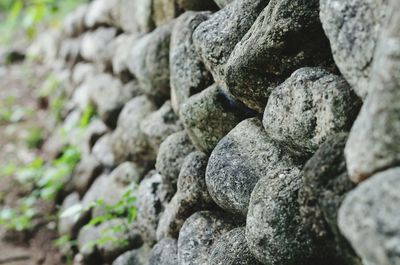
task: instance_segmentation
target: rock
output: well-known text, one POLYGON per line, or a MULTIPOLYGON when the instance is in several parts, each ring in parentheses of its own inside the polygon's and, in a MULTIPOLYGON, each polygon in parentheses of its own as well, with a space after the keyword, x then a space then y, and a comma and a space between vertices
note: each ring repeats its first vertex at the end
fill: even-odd
POLYGON ((169 97, 170 91, 169 50, 171 32, 175 22, 171 22, 159 27, 152 32, 142 37, 136 41, 131 50, 128 62, 129 71, 137 78, 141 87, 148 95, 152 96, 161 101, 169 97))
POLYGON ((175 239, 169 238, 165 238, 157 243, 153 248, 151 251, 150 256, 148 263, 148 265, 176 265, 178 264, 177 249, 177 240, 175 239))
POLYGON ((77 214, 72 214, 67 216, 63 216, 63 212, 72 211, 73 208, 80 210, 82 207, 79 194, 75 192, 67 196, 64 200, 60 209, 60 214, 58 224, 58 233, 61 235, 65 235, 75 239, 78 234, 79 230, 85 223, 81 221, 82 219, 82 214, 77 211, 77 214))
POLYGON ((360 97, 365 98, 368 92, 371 68, 371 62, 373 61, 378 38, 387 15, 388 0, 376 1, 348 0, 320 0, 320 18, 326 34, 330 41, 332 51, 336 64, 345 78, 360 97))
POLYGON ((138 192, 137 213, 137 220, 140 232, 145 243, 151 246, 156 243, 156 232, 159 219, 166 206, 173 194, 173 190, 172 186, 164 181, 161 175, 153 171, 144 178, 140 184, 138 192))
POLYGON ((162 26, 176 17, 180 14, 180 10, 178 5, 175 0, 153 0, 152 9, 152 16, 156 26, 162 26))
POLYGON ((203 90, 212 84, 213 80, 211 74, 206 69, 194 47, 192 36, 193 32, 198 26, 201 23, 209 18, 210 12, 186 12, 177 19, 171 35, 170 54, 170 70, 171 74, 170 78, 171 92, 171 100, 172 106, 176 113, 179 113, 180 104, 182 103, 191 96, 203 90))
POLYGON ((338 264, 333 261, 326 258, 323 246, 316 244, 305 225, 302 222, 299 211, 298 198, 298 193, 302 186, 302 177, 298 168, 288 168, 283 170, 279 169, 265 176, 258 181, 252 193, 247 217, 246 230, 246 237, 250 250, 257 259, 264 264, 279 265, 299 264, 303 265, 310 264, 338 264))
POLYGON ((191 140, 198 150, 208 154, 212 151, 218 142, 233 128, 242 120, 254 114, 230 98, 230 95, 222 91, 219 86, 214 85, 191 97, 182 104, 180 110, 180 118, 191 140))
POLYGON ((222 84, 223 78, 225 65, 231 53, 236 45, 242 38, 249 29, 259 14, 268 3, 268 1, 258 0, 237 0, 219 11, 215 13, 206 21, 200 24, 195 30, 193 34, 193 42, 207 67, 213 74, 215 81, 222 84))
POLYGON ((133 250, 126 252, 117 258, 112 264, 113 265, 145 265, 149 264, 147 263, 149 258, 150 250, 147 246, 146 246, 145 245, 140 248, 135 250, 133 250))
POLYGON ((194 214, 185 221, 179 234, 178 245, 178 265, 199 265, 208 264, 208 260, 212 250, 213 243, 225 233, 235 228, 234 222, 229 218, 218 212, 202 211, 194 214))
POLYGON ((208 264, 213 265, 262 265, 254 257, 251 253, 248 247, 245 236, 245 227, 237 228, 230 231, 223 235, 216 241, 212 247, 212 249, 208 264))
POLYGON ((303 68, 293 73, 285 82, 272 91, 270 96, 264 113, 263 124, 265 129, 270 137, 296 152, 313 154, 318 148, 328 137, 338 132, 349 131, 358 113, 361 102, 351 89, 345 80, 339 76, 334 75, 320 68, 303 68))
POLYGON ((105 167, 109 167, 109 168, 113 167, 116 163, 115 159, 115 155, 113 154, 112 143, 112 134, 108 133, 99 138, 98 140, 95 144, 92 149, 92 155, 105 167))
POLYGON ((156 169, 162 176, 165 181, 172 184, 174 186, 176 185, 179 173, 186 156, 195 150, 187 135, 185 131, 181 131, 173 134, 166 138, 166 139, 161 145, 157 156, 156 165, 155 164, 156 169))
POLYGON ((111 25, 112 23, 112 16, 111 12, 114 5, 116 5, 117 1, 115 0, 95 0, 90 3, 88 8, 86 12, 85 21, 85 26, 89 28, 94 28, 100 26, 104 26, 111 25))
POLYGON ((84 141, 87 146, 86 148, 90 151, 99 139, 108 132, 108 129, 106 125, 100 119, 96 118, 92 119, 86 130, 84 138, 84 141))
MULTIPOLYGON (((43 63, 48 65, 53 63, 57 59, 57 55, 61 55, 60 49, 65 40, 61 41, 62 35, 58 29, 51 30, 47 30, 39 34, 29 47, 26 50, 26 57, 32 59, 36 60, 44 62, 43 63)), ((79 54, 79 49, 78 52, 79 54)))
POLYGON ((369 93, 359 114, 351 130, 345 151, 347 166, 350 177, 355 182, 359 182, 370 176, 374 173, 398 165, 400 160, 400 134, 398 129, 400 125, 400 107, 398 103, 400 99, 399 84, 399 73, 400 63, 399 56, 400 52, 399 45, 400 39, 398 35, 400 28, 400 16, 395 12, 400 6, 394 1, 390 8, 393 12, 389 17, 389 22, 383 30, 381 39, 380 39, 372 68, 369 93))
POLYGON ((211 196, 220 207, 228 211, 245 216, 247 212, 251 193, 258 180, 264 176, 268 175, 273 169, 284 169, 296 165, 300 165, 297 159, 268 137, 262 126, 261 122, 257 118, 253 118, 243 121, 238 125, 221 140, 211 154, 207 168, 206 175, 206 183, 211 196))
POLYGON ((398 213, 400 178, 400 168, 393 168, 375 175, 361 184, 346 197, 340 209, 338 219, 340 230, 351 243, 355 250, 363 260, 363 264, 400 264, 400 252, 398 247, 400 242, 400 237, 398 228, 400 224, 400 217, 398 213))
POLYGON ((97 74, 97 70, 94 64, 90 63, 89 63, 82 62, 78 63, 74 66, 72 74, 72 81, 74 85, 79 85, 83 83, 88 79, 92 77, 97 74))
POLYGON ((87 13, 88 9, 88 5, 84 4, 79 6, 72 12, 68 14, 65 18, 63 22, 63 32, 69 37, 75 37, 81 34, 85 31, 86 28, 85 23, 85 17, 87 13))
POLYGON ((300 0, 292 1, 271 0, 268 5, 261 13, 251 28, 234 49, 226 65, 225 75, 225 81, 230 92, 248 107, 259 112, 263 112, 270 93, 275 87, 289 77, 292 72, 301 67, 308 66, 330 66, 334 64, 331 58, 329 43, 325 36, 319 21, 319 0, 304 1, 300 0))
POLYGON ((123 82, 127 82, 128 80, 132 79, 132 75, 129 71, 128 64, 128 60, 131 49, 134 44, 139 37, 134 34, 121 34, 114 40, 115 44, 115 50, 112 57, 112 63, 113 73, 119 77, 123 82))
POLYGON ((80 50, 81 52, 81 45, 82 39, 81 37, 79 38, 68 38, 63 40, 60 45, 58 52, 58 57, 64 61, 65 61, 67 65, 71 67, 78 63, 82 58, 81 55, 80 50))
POLYGON ((140 128, 149 140, 149 141, 156 152, 158 152, 160 146, 163 141, 170 135, 184 129, 180 122, 178 116, 173 112, 170 101, 166 101, 162 107, 158 110, 150 114, 144 119, 140 125, 140 128))
POLYGON ((213 0, 177 0, 178 5, 182 8, 186 10, 193 10, 197 11, 206 10, 214 10, 218 9, 218 7, 214 2, 213 0))
POLYGON ((215 3, 221 8, 222 8, 234 1, 235 0, 214 0, 215 3))
POLYGON ((355 185, 351 183, 348 177, 344 155, 344 148, 347 138, 347 133, 341 133, 330 137, 323 143, 315 154, 306 164, 303 169, 303 186, 299 193, 300 212, 302 219, 302 223, 306 225, 316 239, 319 240, 321 246, 325 246, 326 250, 325 254, 328 260, 336 260, 336 264, 361 264, 359 259, 349 244, 340 233, 337 222, 337 217, 340 206, 345 196, 355 185))
POLYGON ((136 161, 140 162, 145 161, 154 161, 156 156, 150 145, 150 144, 146 136, 140 129, 140 123, 144 120, 147 115, 156 110, 156 106, 154 102, 146 96, 140 96, 133 99, 127 103, 121 112, 118 121, 116 130, 112 133, 112 153, 115 155, 116 159, 119 163, 125 161, 136 161))
POLYGON ((189 154, 185 159, 178 178, 177 192, 166 207, 166 208, 160 219, 157 230, 157 239, 160 240, 167 237, 178 238, 179 232, 186 219, 196 212, 214 208, 214 204, 212 199, 208 192, 205 181, 205 172, 208 160, 207 156, 200 152, 196 151, 189 154))
POLYGON ((84 155, 79 162, 76 167, 74 171, 72 182, 75 190, 82 196, 83 196, 97 177, 101 174, 103 169, 101 164, 96 158, 91 155, 84 155))
POLYGON ((114 22, 118 27, 123 29, 125 32, 137 35, 149 32, 154 29, 155 26, 152 17, 152 6, 153 0, 117 0, 117 4, 114 4, 112 14, 113 14, 114 22))

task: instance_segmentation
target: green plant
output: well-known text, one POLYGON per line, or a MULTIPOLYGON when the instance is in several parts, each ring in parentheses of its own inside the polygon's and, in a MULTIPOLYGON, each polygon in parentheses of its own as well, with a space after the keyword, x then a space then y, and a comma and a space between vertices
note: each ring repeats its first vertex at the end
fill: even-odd
POLYGON ((29 148, 33 149, 34 148, 38 148, 41 144, 43 142, 42 129, 33 127, 34 128, 30 128, 27 132, 27 134, 24 138, 25 143, 28 147, 29 148))

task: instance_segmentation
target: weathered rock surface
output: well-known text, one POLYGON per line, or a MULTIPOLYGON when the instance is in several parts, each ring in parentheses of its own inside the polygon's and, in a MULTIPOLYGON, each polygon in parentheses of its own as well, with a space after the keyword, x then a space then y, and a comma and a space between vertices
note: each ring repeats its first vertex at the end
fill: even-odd
POLYGON ((78 63, 74 66, 72 74, 72 80, 73 84, 78 85, 82 84, 83 83, 88 79, 96 74, 98 70, 97 70, 95 65, 91 63, 81 62, 79 63, 78 63))
MULTIPOLYGON (((82 220, 81 215, 78 210, 77 214, 73 214, 66 216, 60 216, 58 224, 58 233, 61 235, 66 235, 72 238, 76 238, 80 228, 82 227, 84 223, 80 221, 82 220)), ((74 192, 66 197, 63 202, 61 207, 60 212, 63 213, 73 208, 80 209, 81 207, 80 197, 78 193, 74 192)))
POLYGON ((400 242, 400 236, 398 228, 400 224, 400 216, 398 213, 400 181, 400 168, 394 168, 375 175, 361 184, 347 196, 339 212, 339 226, 341 231, 349 240, 356 251, 363 260, 363 264, 400 264, 400 252, 398 247, 400 242))
POLYGON ((93 147, 100 138, 108 132, 108 130, 107 126, 103 123, 101 119, 97 118, 93 118, 87 128, 84 137, 84 141, 86 145, 86 150, 91 151, 93 147))
POLYGON ((153 1, 152 6, 152 17, 156 26, 161 26, 167 23, 179 15, 181 12, 176 0, 151 0, 153 1))
POLYGON ((90 3, 85 16, 85 26, 89 28, 94 28, 94 27, 111 25, 112 23, 112 16, 111 12, 114 5, 115 6, 117 2, 117 0, 95 0, 90 3))
POLYGON ((176 185, 181 168, 186 156, 195 150, 194 146, 192 145, 186 132, 184 131, 180 131, 169 136, 161 145, 158 153, 155 167, 165 180, 166 182, 171 183, 172 187, 176 185))
POLYGON ((149 32, 154 29, 155 26, 152 17, 152 4, 153 0, 117 0, 117 4, 113 6, 112 14, 114 22, 116 26, 122 29, 126 32, 136 35, 145 33, 149 32))
POLYGON ((231 212, 245 216, 247 211, 251 193, 258 180, 264 176, 268 176, 271 171, 275 169, 284 169, 299 164, 296 158, 288 153, 279 145, 274 142, 269 138, 264 130, 260 121, 256 118, 251 118, 240 123, 220 141, 210 156, 206 174, 206 181, 209 192, 216 203, 222 208, 231 212))
POLYGON ((72 182, 75 189, 82 197, 97 177, 101 174, 103 169, 101 164, 94 156, 90 155, 84 155, 81 160, 76 167, 74 171, 72 182))
POLYGON ((140 248, 126 252, 117 258, 112 264, 113 265, 145 265, 149 264, 147 263, 149 258, 150 250, 146 245, 145 245, 140 248))
POLYGON ((212 249, 208 264, 213 265, 260 265, 260 264, 251 253, 248 247, 247 242, 245 236, 245 227, 237 228, 230 231, 223 235, 216 241, 212 247, 212 249))
POLYGON ((63 22, 63 32, 69 37, 75 37, 83 33, 86 27, 85 22, 85 17, 88 10, 88 5, 81 5, 76 9, 72 12, 66 16, 63 22))
POLYGON ((331 56, 328 41, 325 36, 319 21, 319 0, 306 1, 298 0, 294 1, 290 0, 271 0, 259 16, 252 27, 234 49, 226 65, 225 81, 230 92, 238 99, 249 107, 259 112, 263 111, 272 89, 289 77, 292 72, 301 67, 310 66, 329 65, 331 56))
POLYGON ((194 46, 192 36, 193 32, 198 26, 202 22, 208 19, 210 14, 209 12, 186 12, 177 19, 171 35, 170 54, 170 68, 171 100, 172 106, 176 113, 179 113, 179 107, 186 99, 211 85, 213 81, 210 73, 206 70, 204 65, 194 46))
POLYGON ((233 128, 241 121, 253 114, 236 102, 217 85, 214 85, 191 97, 182 104, 180 110, 180 118, 191 140, 198 150, 208 154, 212 151, 218 142, 233 128))
POLYGON ((177 0, 178 5, 182 8, 186 10, 193 10, 197 11, 206 10, 213 10, 218 9, 218 7, 214 2, 213 0, 177 0))
POLYGON ((112 67, 113 73, 119 77, 123 82, 127 82, 129 80, 133 78, 130 72, 129 73, 128 62, 129 56, 131 49, 135 42, 139 37, 133 34, 120 34, 114 41, 114 45, 115 50, 113 51, 112 62, 112 67))
POLYGON ((368 93, 369 82, 371 71, 371 66, 374 56, 378 38, 383 27, 387 12, 388 0, 376 1, 348 0, 320 0, 320 17, 324 30, 330 41, 332 51, 336 64, 345 78, 360 97, 365 98, 368 93))
POLYGON ((178 243, 178 265, 199 265, 208 264, 208 260, 211 252, 213 243, 225 233, 235 228, 234 222, 229 218, 218 212, 202 211, 194 214, 186 220, 179 234, 178 243))
POLYGON ((177 240, 175 239, 169 238, 165 238, 157 243, 153 248, 150 253, 150 256, 148 261, 148 265, 177 265, 178 263, 177 250, 177 240))
POLYGON ((293 73, 284 83, 274 89, 270 96, 264 113, 263 124, 265 129, 270 137, 297 152, 302 153, 313 153, 325 141, 327 137, 336 133, 345 131, 349 131, 358 113, 361 103, 343 78, 320 68, 303 68, 293 73))
POLYGON ((67 65, 72 67, 82 59, 81 54, 80 54, 82 38, 78 37, 79 38, 71 38, 65 39, 62 41, 58 51, 58 57, 65 61, 67 65))
POLYGON ((196 212, 203 210, 210 209, 214 207, 213 201, 208 192, 205 181, 205 173, 208 159, 207 156, 200 152, 196 152, 190 153, 185 159, 180 172, 178 180, 177 191, 174 196, 168 204, 160 219, 157 230, 157 239, 160 240, 167 237, 178 238, 179 232, 186 219, 196 212))
POLYGON ((216 81, 222 81, 223 79, 225 65, 228 60, 231 53, 236 45, 242 38, 249 29, 259 14, 268 3, 268 1, 258 0, 236 0, 236 1, 217 12, 212 15, 210 19, 200 24, 193 33, 193 41, 206 66, 212 73, 216 81))
POLYGON ((400 16, 397 11, 400 6, 398 2, 393 1, 390 9, 392 12, 389 17, 389 21, 383 30, 382 36, 379 42, 374 62, 372 67, 373 71, 370 82, 370 92, 353 126, 347 143, 345 152, 347 165, 350 177, 354 182, 359 182, 377 172, 400 164, 400 130, 400 106, 398 103, 400 99, 399 83, 400 81, 399 71, 400 67, 400 38, 398 34, 400 30, 400 16))
POLYGON ((111 168, 111 167, 115 166, 116 163, 112 148, 112 138, 110 133, 108 133, 99 138, 98 140, 94 145, 92 149, 92 153, 95 158, 105 167, 111 168))

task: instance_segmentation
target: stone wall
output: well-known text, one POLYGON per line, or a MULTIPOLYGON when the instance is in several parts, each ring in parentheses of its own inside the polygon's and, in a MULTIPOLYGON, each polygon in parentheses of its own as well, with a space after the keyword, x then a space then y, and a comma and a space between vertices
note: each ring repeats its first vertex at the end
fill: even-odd
POLYGON ((400 118, 400 5, 398 0, 366 1, 360 0, 140 0, 96 0, 75 10, 64 21, 63 30, 44 33, 30 49, 31 54, 42 58, 63 83, 69 99, 65 112, 64 125, 72 122, 89 105, 95 106, 97 114, 82 139, 71 132, 66 142, 60 140, 58 127, 44 148, 54 156, 68 142, 80 145, 83 156, 69 183, 62 209, 80 205, 84 208, 99 198, 110 204, 117 202, 131 182, 139 183, 136 192, 138 213, 136 221, 129 226, 129 233, 114 234, 130 243, 122 247, 111 243, 102 246, 82 247, 89 241, 99 237, 103 228, 122 221, 117 219, 92 227, 83 227, 89 218, 99 216, 102 210, 96 208, 83 213, 77 218, 62 218, 59 222, 59 233, 78 239, 78 253, 75 257, 75 264, 224 265, 279 265, 344 264, 387 265, 400 264, 400 191, 400 118))

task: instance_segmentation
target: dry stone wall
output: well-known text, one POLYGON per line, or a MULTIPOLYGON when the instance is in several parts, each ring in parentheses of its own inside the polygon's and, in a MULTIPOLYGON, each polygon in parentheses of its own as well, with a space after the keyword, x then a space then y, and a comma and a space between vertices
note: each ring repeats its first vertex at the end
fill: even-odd
POLYGON ((131 183, 137 183, 137 217, 125 233, 116 232, 113 236, 129 242, 123 246, 111 243, 84 247, 86 243, 100 237, 102 229, 122 221, 117 219, 92 227, 84 227, 90 218, 101 215, 103 209, 99 207, 85 211, 77 218, 59 219, 59 232, 76 239, 78 243, 74 264, 155 265, 316 265, 400 265, 400 169, 396 168, 400 162, 400 5, 398 0, 367 1, 352 0, 95 0, 76 9, 64 21, 62 31, 45 32, 30 48, 30 53, 41 58, 63 82, 68 99, 63 124, 70 124, 89 104, 95 107, 97 115, 92 120, 83 139, 77 142, 72 132, 67 142, 57 141, 60 129, 56 128, 53 136, 45 145, 45 151, 55 156, 69 141, 81 147, 82 158, 73 175, 61 209, 82 205, 83 209, 99 199, 111 204, 116 202, 131 183))

